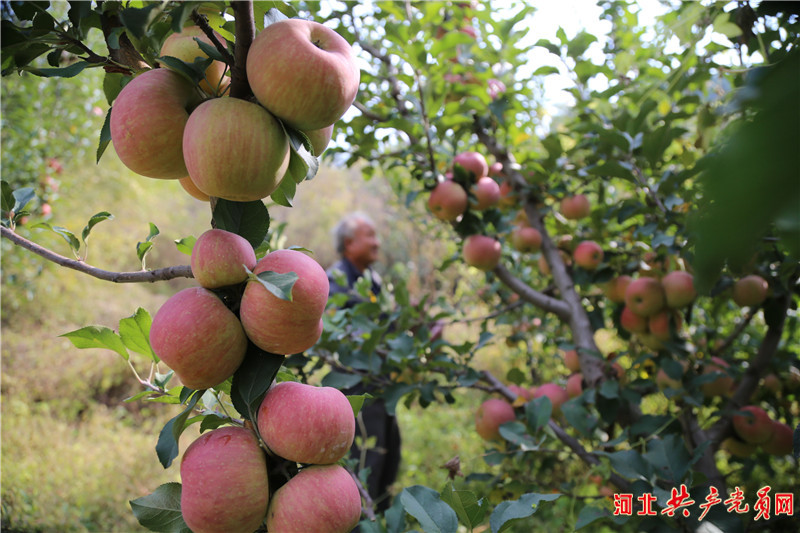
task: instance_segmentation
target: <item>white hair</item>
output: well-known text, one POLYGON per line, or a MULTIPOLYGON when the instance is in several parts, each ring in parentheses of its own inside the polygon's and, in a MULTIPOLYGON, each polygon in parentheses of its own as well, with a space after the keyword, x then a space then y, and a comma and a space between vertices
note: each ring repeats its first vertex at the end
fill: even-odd
POLYGON ((360 223, 362 222, 374 227, 374 223, 368 215, 362 212, 356 211, 346 215, 335 225, 333 232, 336 249, 340 255, 344 255, 346 241, 353 238, 356 230, 360 223))

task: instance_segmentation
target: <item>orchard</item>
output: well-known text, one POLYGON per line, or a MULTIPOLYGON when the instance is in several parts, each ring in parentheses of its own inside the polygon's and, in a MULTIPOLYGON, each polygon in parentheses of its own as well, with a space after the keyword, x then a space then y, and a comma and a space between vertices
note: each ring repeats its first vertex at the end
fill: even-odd
MULTIPOLYGON (((697 3, 584 0, 601 25, 571 32, 533 22, 544 3, 456 2, 2 2, 3 466, 2 525, 10 531, 130 529, 112 517, 80 515, 90 479, 69 476, 78 496, 62 497, 60 526, 46 522, 49 510, 19 461, 65 444, 53 436, 42 444, 14 436, 49 432, 45 419, 74 437, 88 432, 93 407, 64 392, 73 365, 95 353, 114 356, 115 369, 98 378, 92 404, 118 390, 110 424, 128 436, 125 455, 142 449, 165 477, 137 461, 115 466, 126 481, 102 480, 99 487, 122 484, 132 527, 159 532, 322 532, 599 531, 797 531, 800 445, 800 11, 790 2, 697 3), (368 275, 356 282, 352 294, 333 294, 319 237, 340 197, 371 203, 377 187, 382 195, 375 214, 397 213, 376 231, 385 241, 384 290, 375 295, 368 275), (360 411, 380 398, 390 414, 405 412, 426 421, 401 426, 404 469, 385 512, 372 497, 358 456, 381 447, 363 431, 360 411), (94 208, 94 198, 116 198, 129 219, 125 228, 149 228, 145 239, 105 249, 98 243, 116 215, 94 208), (75 276, 112 289, 85 289, 85 302, 59 297, 75 276), (34 341, 33 333, 80 317, 99 319, 34 341), (338 170, 363 176, 325 188, 325 176, 338 170), (562 84, 560 108, 547 104, 553 82, 562 84)), ((93 463, 89 444, 57 454, 60 464, 93 463)), ((84 362, 76 379, 90 389, 95 369, 84 362)))

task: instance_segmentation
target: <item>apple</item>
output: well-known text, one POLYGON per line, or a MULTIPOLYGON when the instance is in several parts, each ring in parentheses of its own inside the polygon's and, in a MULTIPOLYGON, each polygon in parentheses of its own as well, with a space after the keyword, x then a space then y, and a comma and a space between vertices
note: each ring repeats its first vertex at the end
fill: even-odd
POLYGON ((774 429, 773 422, 767 413, 760 407, 751 405, 740 408, 747 414, 737 414, 733 416, 732 421, 734 429, 738 436, 745 442, 756 444, 762 444, 768 441, 772 437, 774 429))
POLYGON ((646 317, 643 317, 633 312, 629 307, 625 306, 622 311, 620 317, 620 324, 622 328, 631 333, 645 333, 648 329, 648 321, 646 317))
POLYGON ((602 263, 604 254, 602 249, 595 241, 583 241, 574 249, 573 257, 575 264, 587 270, 594 270, 602 263))
POLYGON ((778 456, 784 456, 792 453, 793 445, 793 429, 788 425, 778 421, 773 421, 773 432, 770 438, 762 444, 762 450, 767 453, 778 456))
POLYGON ((465 170, 472 173, 476 180, 480 178, 488 176, 489 168, 488 164, 484 156, 478 152, 470 151, 457 154, 454 158, 452 164, 460 166, 465 170))
POLYGON ((569 395, 565 389, 559 385, 554 383, 545 383, 538 387, 535 393, 535 398, 546 396, 550 399, 552 406, 552 411, 553 415, 559 414, 561 405, 569 399, 569 395))
POLYGON ((585 217, 589 215, 591 210, 590 204, 586 196, 582 194, 575 195, 563 198, 560 203, 560 212, 567 220, 577 220, 585 217))
POLYGON ((664 290, 666 305, 672 309, 676 309, 686 307, 696 298, 697 294, 693 282, 693 277, 690 273, 683 271, 672 271, 662 278, 661 283, 664 290))
POLYGON ((670 312, 665 310, 657 313, 648 318, 648 330, 657 340, 664 342, 669 340, 671 336, 671 329, 673 328, 678 332, 682 325, 681 315, 675 312, 670 312))
POLYGON ((602 286, 603 293, 609 300, 615 303, 624 303, 625 299, 625 292, 632 279, 629 275, 621 275, 616 277, 602 286))
POLYGON ((201 287, 191 287, 182 290, 170 297, 159 309, 153 318, 150 333, 150 343, 155 354, 175 372, 185 386, 197 390, 213 387, 224 381, 234 373, 244 359, 247 346, 247 339, 238 318, 212 291, 201 287))
POLYGON ((268 112, 259 105, 237 98, 215 98, 204 102, 193 111, 187 122, 183 138, 183 151, 189 176, 199 189, 210 196, 241 202, 260 200, 270 195, 278 187, 286 172, 289 162, 289 140, 280 123, 268 112))
POLYGON ((494 162, 489 166, 488 171, 488 175, 491 176, 501 176, 503 171, 503 164, 500 162, 494 162))
POLYGON ((721 442, 720 448, 726 450, 731 456, 742 458, 748 458, 753 456, 757 449, 757 445, 755 444, 744 442, 734 437, 729 437, 721 442))
MULTIPOLYGON (((171 56, 188 63, 193 63, 196 58, 208 58, 195 40, 196 38, 203 42, 213 46, 211 39, 197 26, 186 26, 179 32, 170 34, 163 43, 160 52, 160 56, 171 56)), ((226 68, 225 63, 218 61, 212 61, 211 65, 205 70, 205 79, 200 82, 200 88, 208 94, 217 94, 222 85, 222 81, 226 68)), ((226 40, 214 31, 215 36, 220 43, 224 45, 226 40)))
POLYGON ((495 268, 499 262, 502 253, 502 249, 499 241, 491 237, 483 235, 470 235, 465 239, 462 250, 462 254, 465 262, 469 265, 484 271, 489 271, 495 268))
POLYGON ((332 123, 331 125, 320 129, 302 132, 308 137, 311 144, 314 156, 320 156, 326 149, 332 137, 334 125, 332 123))
POLYGON ((567 369, 573 372, 577 372, 581 370, 581 366, 579 356, 576 350, 569 350, 564 352, 564 362, 567 369))
POLYGON ((468 204, 468 196, 465 190, 457 183, 451 180, 445 180, 437 184, 431 192, 428 201, 428 208, 436 218, 446 221, 453 221, 466 211, 468 204))
POLYGON ((780 380, 777 375, 773 373, 769 373, 763 377, 763 386, 774 394, 779 394, 782 389, 782 385, 780 380))
POLYGON ((760 305, 766 299, 768 287, 768 282, 758 275, 750 275, 742 278, 734 283, 732 296, 735 303, 741 307, 750 307, 760 305))
POLYGON ((298 19, 285 19, 271 24, 262 30, 254 39, 247 54, 246 71, 250 86, 259 103, 289 125, 302 131, 310 131, 325 128, 335 123, 353 103, 358 91, 360 72, 353 49, 343 37, 333 30, 316 22, 298 19))
POLYGON ((243 427, 224 426, 204 433, 186 448, 180 464, 181 488, 181 512, 187 526, 195 533, 252 532, 259 528, 267 512, 269 501, 269 491, 266 458, 253 431, 243 427))
POLYGON ((528 401, 533 398, 533 393, 530 389, 514 384, 509 384, 508 388, 518 396, 518 400, 521 399, 525 401, 523 403, 528 401))
POLYGON ((500 199, 500 186, 493 178, 485 176, 478 179, 475 184, 470 188, 476 199, 472 203, 472 207, 477 210, 484 210, 497 205, 500 199))
POLYGON ((349 533, 356 527, 361 516, 361 496, 356 482, 345 468, 337 464, 314 465, 304 468, 286 483, 275 491, 270 502, 266 519, 267 530, 274 533, 289 532, 308 532, 349 533))
POLYGON ((187 176, 178 180, 183 189, 190 195, 195 198, 201 201, 210 201, 210 197, 206 194, 199 190, 196 185, 192 182, 190 177, 187 176))
POLYGON ((114 148, 119 158, 128 169, 142 176, 160 179, 179 179, 189 175, 183 154, 183 135, 189 116, 189 111, 196 98, 195 89, 190 82, 180 75, 168 69, 153 69, 138 75, 121 90, 113 104, 110 120, 110 131, 114 148))
POLYGON ((714 356, 704 368, 703 374, 708 374, 716 372, 720 372, 724 374, 713 381, 701 384, 701 390, 706 397, 723 396, 727 397, 731 395, 734 384, 734 380, 731 376, 727 375, 727 370, 730 365, 722 358, 714 356))
POLYGON ((258 347, 268 352, 287 355, 303 352, 315 344, 322 332, 322 316, 328 299, 329 283, 326 273, 316 261, 302 252, 287 249, 273 251, 262 258, 253 269, 254 274, 269 271, 280 273, 295 272, 298 277, 291 291, 292 301, 281 300, 257 281, 248 281, 240 303, 240 318, 248 338, 258 347))
POLYGON ((479 407, 475 416, 475 424, 476 432, 485 440, 500 440, 499 426, 505 423, 517 419, 513 407, 507 400, 496 398, 490 398, 483 402, 479 407))
POLYGON ((534 253, 539 251, 541 247, 542 239, 541 233, 536 228, 525 226, 515 226, 511 233, 510 238, 512 246, 517 250, 524 253, 534 253))
POLYGON ((512 184, 509 180, 503 180, 500 184, 500 188, 501 196, 500 200, 499 205, 505 207, 511 207, 517 204, 517 196, 512 184))
POLYGON ((278 456, 294 462, 312 464, 331 464, 338 461, 347 454, 353 442, 355 433, 355 420, 350 402, 342 392, 332 387, 321 387, 289 381, 285 381, 272 386, 267 392, 258 410, 257 419, 258 431, 268 448, 278 456))
POLYGON ((219 229, 211 229, 203 233, 196 241, 193 247, 191 257, 191 267, 193 276, 201 286, 211 289, 232 285, 244 282, 248 278, 247 270, 252 270, 257 262, 255 252, 251 244, 243 237, 234 233, 219 229))
POLYGON ((569 398, 574 398, 579 396, 583 393, 582 380, 583 378, 582 373, 574 373, 567 378, 565 389, 569 398))
POLYGON ((634 313, 643 317, 648 317, 653 315, 660 311, 665 306, 665 299, 664 290, 659 280, 649 277, 641 277, 630 282, 625 292, 625 302, 627 307, 634 313))

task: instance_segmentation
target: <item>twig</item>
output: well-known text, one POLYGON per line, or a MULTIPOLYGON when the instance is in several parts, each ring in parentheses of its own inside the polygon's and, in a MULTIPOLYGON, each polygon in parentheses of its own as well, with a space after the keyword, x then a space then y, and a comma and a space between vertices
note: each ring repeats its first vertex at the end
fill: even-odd
POLYGON ((214 46, 225 59, 225 61, 229 66, 234 64, 234 58, 223 44, 218 41, 216 33, 210 26, 206 17, 198 13, 196 9, 191 12, 191 17, 193 21, 204 33, 211 41, 214 46))
POLYGON ((348 469, 348 471, 358 487, 359 492, 363 500, 362 511, 365 516, 370 520, 374 521, 376 517, 374 507, 374 503, 369 493, 354 472, 348 469))
POLYGON ((569 321, 571 313, 568 305, 563 301, 553 297, 544 294, 533 289, 523 281, 516 277, 503 265, 499 264, 494 270, 495 275, 512 290, 516 293, 524 300, 548 312, 552 312, 565 321, 569 321))
POLYGON ((235 98, 248 99, 253 95, 246 75, 246 60, 249 49, 255 37, 255 26, 252 1, 239 0, 231 2, 235 18, 235 30, 234 61, 231 67, 231 81, 230 96, 235 98))
POLYGON ((61 266, 81 272, 102 280, 118 283, 131 283, 164 281, 177 278, 193 278, 190 265, 173 266, 154 270, 146 270, 130 272, 116 272, 104 270, 90 265, 84 262, 68 258, 41 246, 25 238, 5 227, 1 227, 2 236, 13 243, 26 249, 44 258, 61 266))
POLYGON ((741 334, 757 313, 758 308, 750 308, 747 314, 743 320, 739 322, 731 334, 727 336, 721 345, 710 350, 710 355, 715 356, 724 353, 741 334))

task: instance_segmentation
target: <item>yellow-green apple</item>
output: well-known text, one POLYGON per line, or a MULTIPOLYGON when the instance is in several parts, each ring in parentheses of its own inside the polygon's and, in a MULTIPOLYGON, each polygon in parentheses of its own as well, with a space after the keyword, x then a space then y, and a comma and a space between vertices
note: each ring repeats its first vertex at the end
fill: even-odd
POLYGON ((204 433, 187 447, 182 458, 180 468, 181 484, 181 512, 187 526, 195 533, 250 532, 258 529, 267 512, 269 501, 269 491, 266 458, 253 431, 248 428, 225 426, 204 433))
POLYGON ((496 398, 491 398, 486 400, 479 406, 475 416, 475 428, 479 436, 486 440, 500 440, 499 427, 504 423, 512 421, 516 418, 513 407, 507 400, 496 398))
POLYGON ((346 455, 352 445, 355 433, 355 420, 350 402, 342 392, 332 387, 321 387, 290 381, 285 381, 272 386, 267 392, 258 410, 257 425, 259 432, 267 447, 280 457, 300 463, 311 464, 333 464, 346 455))
POLYGON ((788 425, 778 421, 773 421, 773 432, 770 438, 762 444, 762 450, 767 453, 778 456, 784 456, 792 453, 793 441, 793 429, 788 425))
POLYGON ((734 379, 726 373, 730 365, 722 358, 715 356, 704 367, 703 374, 720 373, 725 374, 709 382, 701 384, 701 390, 706 397, 721 396, 731 396, 734 383, 734 379))
POLYGON ((251 244, 243 237, 234 233, 215 228, 206 231, 197 239, 193 247, 191 257, 191 267, 193 276, 201 286, 211 289, 237 284, 245 281, 248 277, 247 270, 252 270, 257 262, 255 252, 251 244))
POLYGON ((273 251, 262 258, 253 270, 254 274, 270 271, 282 274, 294 272, 298 277, 291 291, 291 302, 277 297, 258 281, 248 281, 240 303, 240 318, 248 338, 258 347, 268 352, 287 355, 303 352, 315 344, 322 332, 322 314, 328 299, 329 285, 326 273, 316 261, 302 252, 287 249, 273 251))
POLYGON ((334 124, 354 102, 359 87, 360 73, 354 51, 348 42, 334 30, 316 22, 298 19, 286 19, 271 24, 262 30, 253 41, 248 52, 246 63, 247 77, 252 90, 258 101, 273 114, 291 126, 302 131, 318 130, 334 124))
POLYGON ((629 275, 619 275, 601 286, 604 294, 609 300, 615 303, 624 303, 625 299, 625 292, 632 279, 629 275))
POLYGON ((510 235, 511 245, 517 250, 524 253, 530 253, 537 252, 541 249, 542 238, 541 233, 535 228, 527 226, 514 226, 510 235))
MULTIPOLYGON (((208 56, 202 51, 195 38, 212 46, 212 40, 197 26, 186 26, 179 32, 170 34, 163 43, 160 52, 160 56, 170 56, 192 64, 196 58, 207 58, 208 56)), ((208 94, 216 94, 221 87, 226 67, 225 63, 218 61, 213 61, 205 71, 205 79, 200 82, 200 88, 208 94)), ((220 43, 224 45, 226 41, 215 31, 215 36, 220 43)))
POLYGON ((577 220, 585 217, 589 215, 591 207, 587 197, 582 194, 577 194, 577 195, 565 197, 560 201, 560 212, 567 220, 577 220))
POLYGON ((274 493, 270 502, 266 520, 267 531, 276 533, 309 532, 350 533, 358 523, 361 515, 361 497, 356 482, 345 468, 337 464, 309 466, 301 470, 274 493))
POLYGON ((634 313, 643 317, 648 317, 653 315, 660 311, 665 306, 665 297, 663 288, 659 280, 651 277, 641 277, 632 281, 628 286, 625 293, 625 304, 634 313))
POLYGON ((472 151, 466 151, 456 155, 453 160, 453 164, 460 166, 465 170, 472 173, 475 180, 488 175, 489 167, 485 157, 480 153, 472 151))
POLYGON ((489 271, 495 268, 499 262, 502 253, 502 249, 499 241, 489 236, 481 235, 469 235, 464 242, 462 250, 463 259, 469 265, 484 271, 489 271))
POLYGON ((664 290, 666 305, 671 308, 676 309, 688 306, 697 296, 696 290, 694 286, 692 274, 685 271, 676 271, 670 272, 660 280, 664 290))
POLYGON ((580 360, 578 354, 576 350, 568 350, 564 352, 564 361, 566 368, 572 372, 576 372, 580 371, 581 367, 580 360))
POLYGON ((548 397, 552 405, 552 412, 554 416, 560 413, 561 405, 566 402, 569 398, 567 391, 559 385, 554 383, 545 383, 537 387, 534 397, 539 398, 544 396, 548 397))
POLYGON ((595 241, 582 241, 575 249, 573 255, 574 263, 586 270, 594 270, 602 263, 604 255, 601 247, 595 241))
POLYGON ((205 389, 219 384, 232 375, 242 362, 247 346, 247 339, 238 318, 212 291, 201 287, 191 287, 182 290, 170 297, 159 309, 153 318, 150 333, 150 342, 155 354, 174 371, 184 385, 195 390, 205 389))
POLYGON ((311 144, 314 156, 320 156, 326 149, 332 137, 334 125, 332 123, 331 125, 320 129, 302 132, 308 137, 311 144))
POLYGON ((734 429, 738 436, 745 442, 756 444, 762 444, 768 441, 772 436, 774 430, 773 421, 766 412, 760 407, 751 405, 740 408, 740 411, 744 411, 744 414, 737 414, 732 417, 732 421, 734 429))
POLYGON ((500 199, 500 186, 492 177, 485 176, 478 179, 475 184, 471 187, 471 191, 476 199, 471 202, 473 208, 477 210, 484 210, 497 205, 500 199))
POLYGON ((750 306, 756 306, 761 304, 765 300, 767 295, 768 283, 761 276, 755 275, 748 275, 738 280, 734 283, 732 296, 735 303, 741 307, 750 306))
POLYGON ((206 194, 199 190, 196 185, 192 182, 190 177, 179 178, 179 183, 186 192, 193 197, 201 201, 210 201, 210 197, 206 194))
POLYGON ((189 176, 201 191, 211 196, 242 202, 261 200, 274 192, 287 171, 289 160, 289 140, 281 124, 267 111, 257 104, 236 98, 215 98, 204 102, 193 111, 187 122, 183 138, 183 152, 189 176))
POLYGON ((729 437, 721 442, 720 448, 726 450, 731 456, 742 458, 748 458, 753 456, 757 449, 757 445, 752 443, 744 442, 735 437, 729 437))
POLYGON ((195 89, 188 80, 168 69, 153 69, 138 75, 121 90, 113 104, 110 121, 110 130, 115 151, 124 165, 132 171, 146 177, 162 179, 180 179, 188 175, 182 148, 184 130, 189 118, 189 112, 196 100, 195 89))
POLYGON ((431 192, 428 201, 428 208, 435 217, 441 220, 448 221, 454 221, 467 210, 468 202, 468 195, 461 185, 451 180, 445 180, 438 183, 431 192))
POLYGON ((646 317, 643 317, 635 313, 627 306, 625 306, 622 311, 620 317, 620 324, 622 328, 631 333, 645 333, 648 328, 648 321, 646 317))
POLYGON ((581 395, 583 390, 582 383, 582 373, 574 373, 567 378, 565 389, 569 398, 573 398, 577 397, 581 395))

